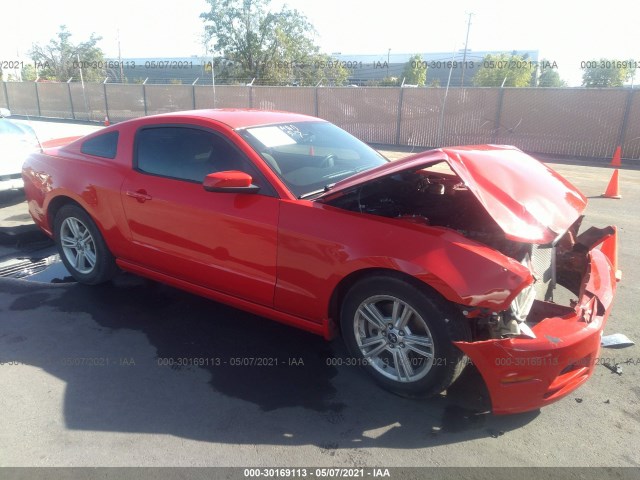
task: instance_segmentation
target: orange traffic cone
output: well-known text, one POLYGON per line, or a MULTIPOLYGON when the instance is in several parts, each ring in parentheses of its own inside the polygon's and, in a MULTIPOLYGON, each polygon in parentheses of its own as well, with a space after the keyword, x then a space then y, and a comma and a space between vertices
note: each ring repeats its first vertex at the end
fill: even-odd
POLYGON ((616 149, 614 154, 610 165, 613 167, 620 167, 621 165, 621 146, 618 146, 616 149))
POLYGON ((109 122, 108 116, 105 116, 104 122, 104 126, 109 126, 110 124, 110 120, 109 122))
POLYGON ((618 268, 618 262, 617 227, 613 226, 614 231, 612 235, 605 240, 601 245, 600 249, 609 259, 612 265, 616 280, 620 281, 622 277, 622 272, 618 268))
POLYGON ((621 197, 619 190, 619 172, 617 168, 613 173, 605 192, 600 196, 607 198, 620 199, 621 197))

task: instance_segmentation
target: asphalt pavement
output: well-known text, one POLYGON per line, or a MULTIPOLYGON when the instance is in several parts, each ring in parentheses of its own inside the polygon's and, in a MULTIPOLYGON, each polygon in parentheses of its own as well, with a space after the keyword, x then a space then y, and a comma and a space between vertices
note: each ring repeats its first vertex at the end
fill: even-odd
MULTIPOLYGON (((0 278, 0 466, 382 466, 640 466, 640 349, 636 346, 618 350, 604 348, 600 356, 621 367, 621 375, 600 364, 590 381, 568 397, 539 411, 509 416, 487 414, 487 396, 479 374, 470 367, 447 393, 429 400, 410 400, 387 393, 373 384, 356 366, 345 365, 349 359, 339 339, 333 342, 133 275, 122 274, 109 284, 92 287, 76 284, 56 261, 36 279, 0 278)), ((551 164, 590 197, 586 225, 618 224, 620 231, 619 263, 623 277, 605 333, 622 333, 640 342, 640 327, 635 309, 640 295, 639 249, 640 235, 637 207, 640 202, 640 171, 620 171, 621 200, 600 198, 612 172, 608 167, 551 164)), ((0 266, 16 259, 39 265, 56 253, 50 242, 31 228, 25 204, 19 194, 0 197, 0 266), (7 235, 7 230, 24 228, 31 237, 7 235)))

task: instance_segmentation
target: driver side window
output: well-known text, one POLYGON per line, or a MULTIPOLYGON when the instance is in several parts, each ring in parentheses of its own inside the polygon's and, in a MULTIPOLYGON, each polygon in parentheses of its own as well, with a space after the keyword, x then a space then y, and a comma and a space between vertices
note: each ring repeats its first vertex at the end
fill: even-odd
POLYGON ((239 153, 219 136, 207 131, 192 128, 178 127, 156 127, 143 129, 137 135, 137 166, 139 170, 147 173, 184 180, 202 182, 207 174, 218 171, 231 170, 245 170, 239 153))

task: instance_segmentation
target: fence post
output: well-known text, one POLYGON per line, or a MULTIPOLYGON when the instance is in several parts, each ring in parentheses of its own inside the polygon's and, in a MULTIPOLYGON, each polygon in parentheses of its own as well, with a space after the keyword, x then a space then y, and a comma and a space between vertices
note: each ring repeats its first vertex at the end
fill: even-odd
POLYGON ((199 76, 192 84, 192 107, 194 111, 196 108, 196 99, 195 86, 199 79, 199 76))
POLYGON ((395 140, 396 145, 400 145, 401 129, 402 112, 403 104, 403 98, 404 88, 400 87, 398 106, 397 122, 396 129, 396 142, 395 140))
POLYGON ((68 91, 69 101, 72 117, 75 121, 76 118, 73 103, 71 90, 70 85, 72 78, 71 78, 67 81, 68 91))
POLYGON ((41 117, 41 110, 39 96, 38 85, 38 81, 34 82, 35 87, 36 101, 37 103, 38 117, 41 117))
POLYGON ((318 117, 319 113, 318 94, 318 86, 316 86, 314 90, 314 116, 318 117))
POLYGON ((6 82, 3 81, 4 97, 5 97, 6 107, 9 111, 10 109, 10 105, 7 87, 6 82))
POLYGON ((253 108, 253 86, 251 85, 249 85, 249 108, 253 108))
MULTIPOLYGON (((632 88, 628 91, 627 95, 625 109, 621 126, 617 146, 623 146, 625 142, 626 138, 626 134, 628 123, 628 119, 632 104, 634 89, 632 88)), ((615 151, 616 146, 614 146, 615 151)))
POLYGON ((107 119, 109 116, 108 100, 107 95, 107 91, 106 84, 108 79, 107 77, 103 83, 104 100, 105 104, 105 113, 107 119))
POLYGON ((498 102, 495 120, 494 123, 494 131, 492 137, 492 143, 496 143, 497 141, 498 132, 500 128, 501 114, 503 106, 504 93, 504 89, 502 86, 499 91, 498 98, 498 102))
POLYGON ((146 116, 148 115, 148 111, 146 93, 146 83, 148 79, 148 76, 143 83, 142 85, 143 91, 143 100, 144 112, 144 116, 146 116))

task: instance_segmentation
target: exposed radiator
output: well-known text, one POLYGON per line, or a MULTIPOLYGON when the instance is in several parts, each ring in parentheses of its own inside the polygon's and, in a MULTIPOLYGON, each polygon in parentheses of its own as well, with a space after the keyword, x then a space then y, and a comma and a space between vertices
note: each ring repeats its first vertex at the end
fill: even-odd
POLYGON ((553 296, 553 289, 555 286, 555 247, 550 245, 532 245, 532 250, 531 265, 536 281, 534 285, 537 300, 551 300, 553 296))

